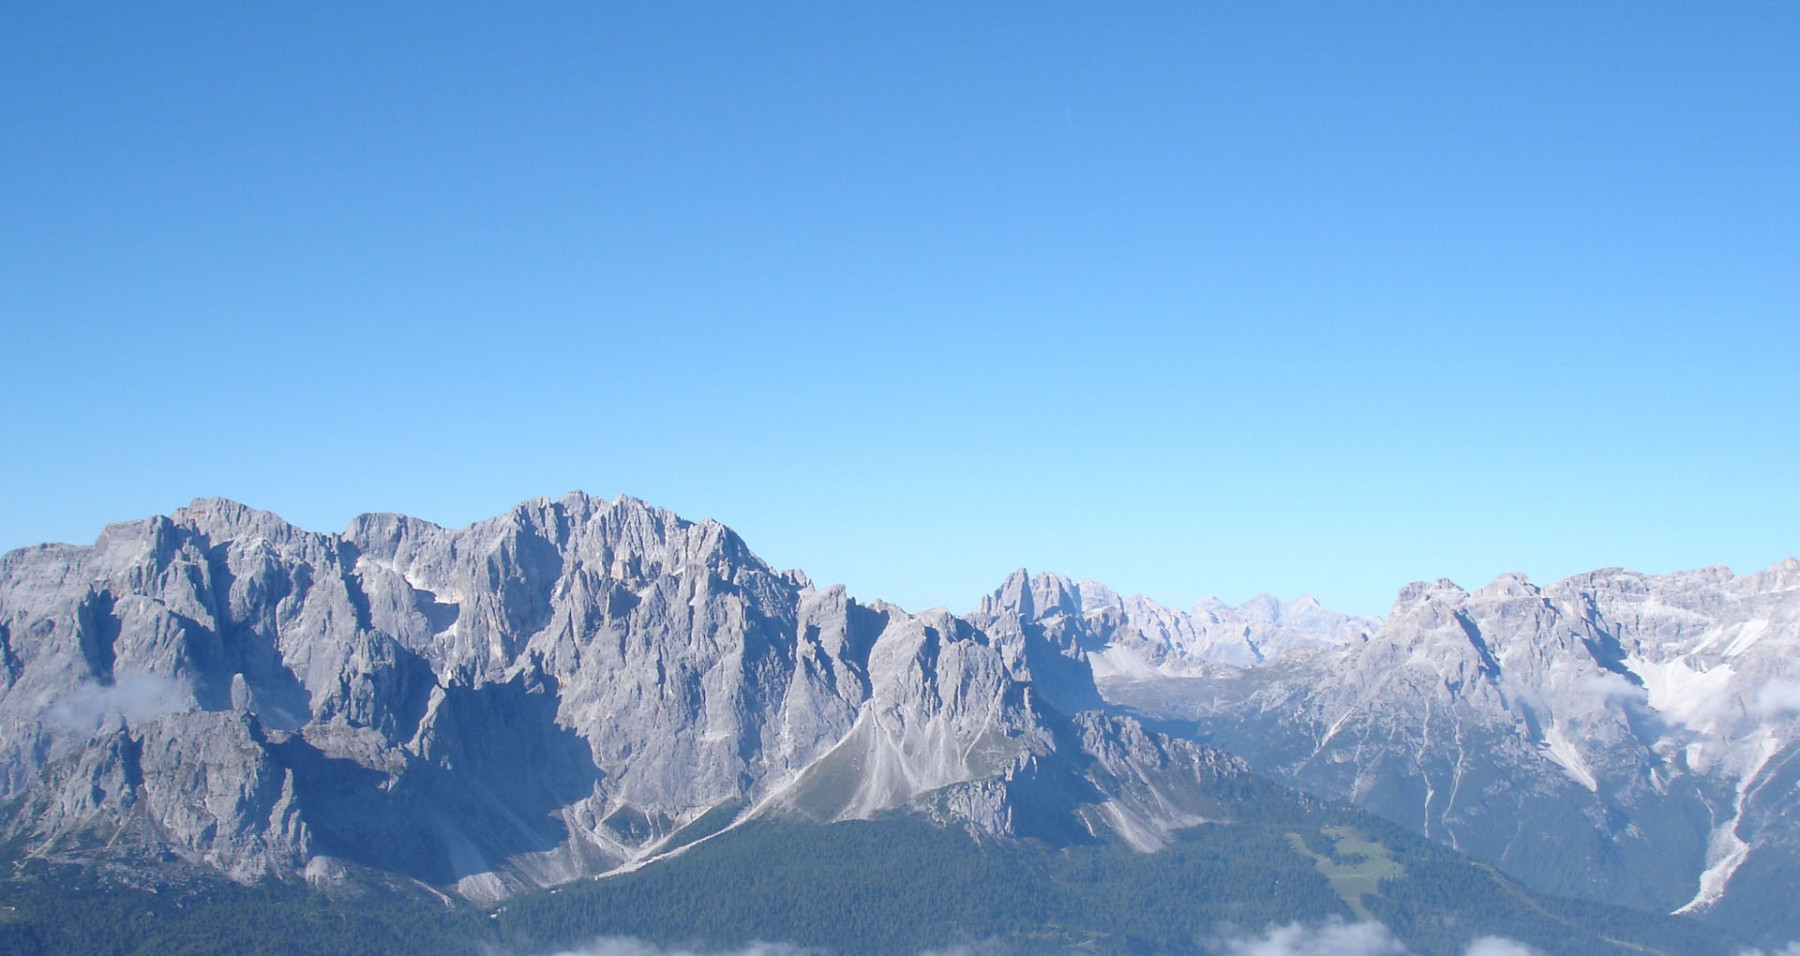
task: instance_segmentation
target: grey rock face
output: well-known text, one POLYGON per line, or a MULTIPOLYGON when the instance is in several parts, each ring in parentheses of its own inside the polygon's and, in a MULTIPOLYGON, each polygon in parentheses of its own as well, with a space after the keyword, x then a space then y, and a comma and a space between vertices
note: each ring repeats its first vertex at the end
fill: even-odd
POLYGON ((833 821, 907 806, 980 831, 1088 838, 1116 835, 1147 848, 1195 817, 1179 795, 1242 766, 1203 747, 1145 734, 1130 721, 1075 713, 1056 704, 1099 704, 1090 679, 1080 700, 1060 689, 1079 661, 1025 633, 1016 613, 987 630, 941 611, 915 615, 770 569, 717 522, 691 523, 627 497, 607 502, 579 494, 524 503, 502 516, 456 531, 397 515, 363 515, 342 535, 313 534, 227 500, 202 500, 169 516, 110 526, 93 547, 42 546, 0 556, 0 780, 5 832, 34 853, 84 859, 134 849, 172 852, 238 877, 342 872, 341 862, 384 868, 486 900, 651 858, 760 812, 833 821))
POLYGON ((1403 589, 1385 625, 1367 641, 1292 655, 1264 667, 1216 669, 1179 679, 1141 672, 1104 674, 1099 686, 1109 699, 1150 715, 1184 721, 1190 732, 1244 757, 1255 770, 1327 796, 1349 799, 1451 846, 1492 860, 1539 889, 1660 910, 1708 915, 1760 939, 1800 936, 1793 908, 1774 899, 1800 883, 1800 562, 1789 560, 1760 573, 1735 577, 1722 568, 1653 577, 1615 570, 1583 575, 1540 589, 1520 575, 1506 575, 1471 595, 1446 580, 1403 589))

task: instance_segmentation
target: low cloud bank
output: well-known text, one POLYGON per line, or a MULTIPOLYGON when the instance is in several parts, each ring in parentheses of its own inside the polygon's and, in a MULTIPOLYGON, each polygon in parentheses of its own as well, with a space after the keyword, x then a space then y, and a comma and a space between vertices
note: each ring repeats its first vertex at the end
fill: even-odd
POLYGON ((824 951, 799 947, 789 944, 755 942, 739 948, 720 950, 716 949, 666 948, 631 937, 604 937, 579 948, 559 951, 552 956, 824 956, 824 951))
MULTIPOLYGON (((1384 925, 1372 922, 1352 923, 1332 920, 1314 927, 1296 923, 1268 927, 1260 933, 1214 940, 1205 950, 1217 956, 1413 956, 1413 952, 1384 925)), ((628 937, 610 937, 598 939, 580 948, 563 950, 546 956, 828 956, 828 951, 780 943, 754 943, 735 949, 697 949, 689 947, 665 947, 628 937)), ((1465 956, 1543 956, 1538 950, 1514 940, 1491 936, 1475 939, 1465 951, 1465 956)), ((919 956, 977 956, 992 949, 1001 952, 1005 947, 976 946, 926 950, 919 956)), ((1800 956, 1800 948, 1792 947, 1772 956, 1800 956)))
POLYGON ((1258 936, 1227 940, 1216 950, 1223 956, 1406 956, 1410 951, 1382 924, 1367 922, 1354 924, 1332 921, 1317 927, 1308 927, 1298 923, 1270 927, 1258 936))
MULTIPOLYGON (((1213 950, 1222 956, 1410 956, 1413 952, 1384 925, 1372 922, 1350 923, 1333 920, 1317 926, 1307 926, 1296 922, 1282 926, 1271 926, 1258 935, 1233 938, 1218 944, 1213 950)), ((1538 950, 1519 942, 1501 937, 1485 936, 1474 940, 1465 952, 1465 956, 1541 956, 1538 950)))

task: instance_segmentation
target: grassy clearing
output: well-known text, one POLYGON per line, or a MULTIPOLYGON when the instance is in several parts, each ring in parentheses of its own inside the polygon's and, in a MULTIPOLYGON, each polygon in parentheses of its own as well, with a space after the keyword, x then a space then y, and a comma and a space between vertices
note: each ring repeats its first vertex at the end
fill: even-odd
POLYGON ((1300 834, 1292 833, 1286 835, 1296 851, 1313 860, 1315 867, 1359 920, 1374 920, 1373 916, 1363 903, 1365 897, 1379 894, 1381 881, 1404 876, 1404 868, 1394 859, 1385 845, 1370 840, 1354 828, 1346 826, 1321 827, 1320 833, 1334 842, 1329 857, 1312 850, 1300 834))

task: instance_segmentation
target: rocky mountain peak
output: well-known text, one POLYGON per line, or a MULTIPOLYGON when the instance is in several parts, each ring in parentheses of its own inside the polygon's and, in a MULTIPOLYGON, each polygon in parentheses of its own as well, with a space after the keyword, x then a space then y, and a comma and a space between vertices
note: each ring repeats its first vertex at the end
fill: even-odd
POLYGON ((1800 559, 1790 557, 1777 562, 1766 569, 1744 576, 1745 582, 1742 586, 1747 590, 1753 592, 1765 592, 1800 589, 1800 559))
POLYGON ((840 586, 815 591, 800 573, 774 573, 724 524, 688 521, 625 495, 608 502, 578 493, 523 502, 499 516, 455 530, 396 514, 359 515, 342 536, 300 531, 270 514, 217 498, 199 501, 171 516, 111 526, 95 548, 22 549, 0 559, 0 798, 19 808, 0 833, 40 852, 167 852, 241 876, 333 870, 320 859, 376 866, 484 900, 657 856, 687 827, 783 811, 825 821, 914 807, 971 828, 1006 834, 1027 825, 1091 837, 1127 819, 1136 846, 1184 820, 1156 802, 1194 781, 1118 780, 1078 751, 1086 737, 1069 723, 1076 710, 1103 705, 1068 633, 1037 625, 1040 610, 1079 623, 1080 589, 1064 577, 1017 575, 990 598, 991 619, 856 603, 840 586), (1022 817, 1010 805, 1055 782, 1022 817))
POLYGON ((1401 587, 1389 616, 1390 620, 1397 619, 1425 605, 1460 605, 1468 599, 1468 593, 1448 578, 1440 578, 1433 582, 1416 581, 1401 587))
POLYGON ((1541 596, 1541 589, 1532 583, 1526 574, 1519 572, 1508 572, 1499 575, 1489 584, 1472 595, 1475 600, 1488 601, 1508 599, 1533 599, 1541 596))
POLYGON ((1025 568, 1017 568, 994 591, 982 597, 975 613, 980 618, 996 618, 1002 615, 1009 614, 1025 617, 1035 617, 1035 608, 1031 576, 1025 568))

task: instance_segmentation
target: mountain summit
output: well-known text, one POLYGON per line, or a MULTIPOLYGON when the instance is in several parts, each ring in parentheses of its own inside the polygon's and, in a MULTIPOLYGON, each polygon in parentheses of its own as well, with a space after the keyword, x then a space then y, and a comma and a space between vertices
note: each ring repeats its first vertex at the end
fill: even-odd
POLYGON ((6 835, 37 855, 93 856, 93 848, 157 847, 244 879, 295 872, 328 881, 348 863, 404 874, 481 901, 642 863, 754 816, 844 821, 907 806, 978 832, 1065 842, 1107 835, 1148 851, 1207 816, 1201 785, 1244 773, 1242 762, 1200 744, 1146 733, 1131 719, 1047 707, 1032 678, 1038 655, 1020 630, 984 631, 941 610, 916 615, 768 568, 724 525, 690 522, 626 496, 608 502, 578 494, 523 503, 502 516, 456 531, 394 514, 361 515, 343 535, 314 534, 228 500, 200 500, 170 516, 109 526, 93 547, 32 547, 0 557, 0 794, 15 803, 6 835))

